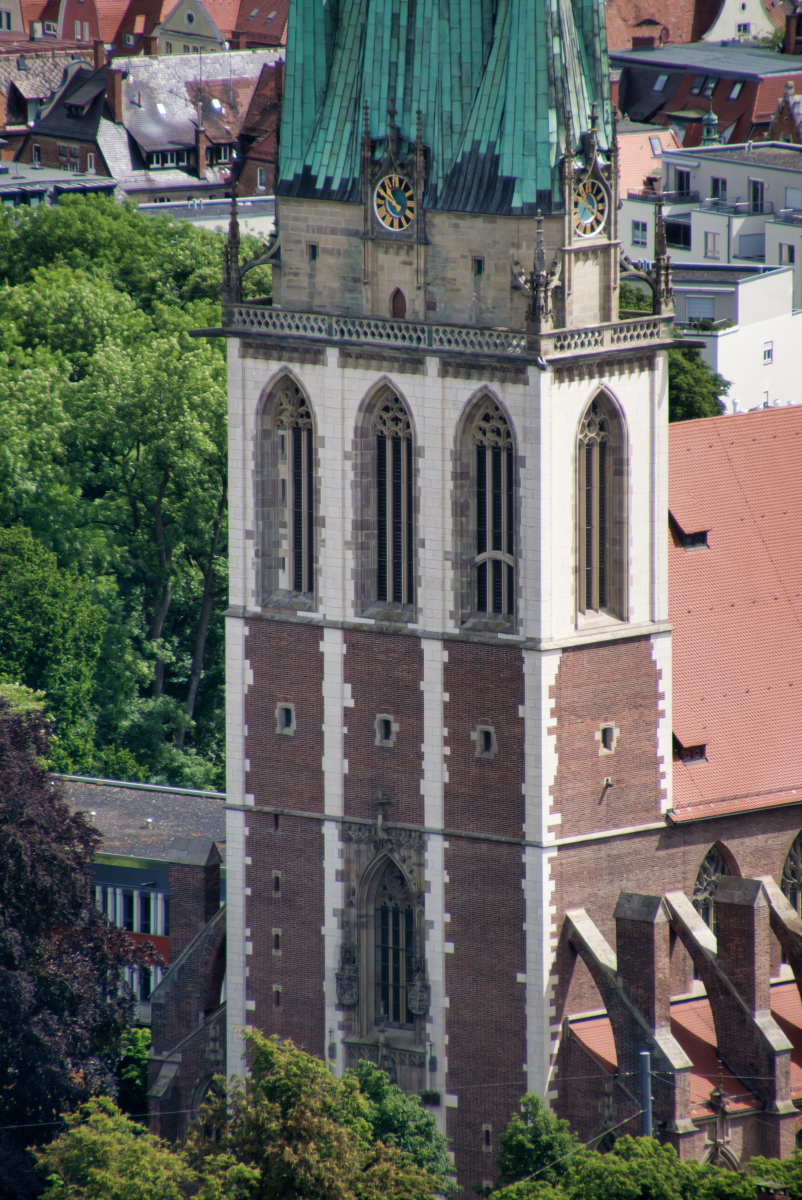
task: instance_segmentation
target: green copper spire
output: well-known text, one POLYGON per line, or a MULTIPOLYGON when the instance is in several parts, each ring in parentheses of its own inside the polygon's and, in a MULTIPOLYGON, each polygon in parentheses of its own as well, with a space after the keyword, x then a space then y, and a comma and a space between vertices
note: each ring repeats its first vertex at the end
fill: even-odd
POLYGON ((360 141, 365 103, 377 160, 386 152, 388 106, 392 100, 402 153, 415 141, 416 111, 421 109, 423 140, 428 149, 426 207, 457 211, 528 214, 540 207, 548 213, 561 202, 556 167, 564 146, 567 117, 577 132, 589 130, 591 104, 596 100, 600 110, 599 144, 603 150, 610 145, 611 123, 603 0, 340 0, 335 4, 318 0, 294 0, 290 13, 281 136, 278 194, 356 201, 360 198, 360 141))

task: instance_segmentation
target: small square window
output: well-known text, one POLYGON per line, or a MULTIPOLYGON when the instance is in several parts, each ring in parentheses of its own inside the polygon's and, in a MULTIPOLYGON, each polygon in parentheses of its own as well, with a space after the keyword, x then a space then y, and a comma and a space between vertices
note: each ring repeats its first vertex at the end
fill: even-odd
POLYGON ((383 713, 377 715, 375 719, 375 729, 376 733, 375 742, 376 746, 389 747, 394 746, 399 728, 398 724, 392 716, 388 714, 383 713))
POLYGON ((668 74, 661 74, 656 79, 652 89, 653 93, 662 93, 668 80, 668 74))
POLYGON ((475 741, 476 745, 476 757, 491 761, 495 756, 497 749, 497 741, 494 727, 481 725, 471 734, 471 740, 475 741))
POLYGON ((739 23, 737 26, 737 31, 739 35, 746 36, 750 34, 751 27, 750 23, 739 23))
POLYGON ((646 222, 636 221, 632 221, 632 242, 633 246, 646 247, 648 238, 648 230, 646 222))
POLYGON ((295 705, 281 702, 276 707, 276 733, 285 736, 293 736, 296 730, 295 711, 295 705))
POLYGON ((307 248, 308 258, 310 262, 315 262, 318 258, 318 250, 319 248, 317 243, 308 243, 307 248))
POLYGON ((772 364, 773 360, 773 341, 764 343, 763 352, 763 361, 764 365, 772 364))
POLYGON ((473 257, 473 274, 476 278, 484 274, 484 257, 473 257))

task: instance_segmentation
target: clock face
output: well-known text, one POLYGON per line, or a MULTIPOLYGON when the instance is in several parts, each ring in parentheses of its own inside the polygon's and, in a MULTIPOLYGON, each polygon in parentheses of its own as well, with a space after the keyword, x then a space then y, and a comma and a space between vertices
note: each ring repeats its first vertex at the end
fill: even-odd
POLYGON ((405 177, 398 175, 389 175, 380 181, 375 192, 374 201, 377 218, 385 228, 396 231, 406 229, 413 220, 415 213, 415 204, 414 191, 411 184, 405 177))
POLYGON ((590 180, 580 185, 574 197, 573 214, 575 232, 580 236, 587 237, 594 235, 600 231, 605 224, 607 213, 607 194, 601 184, 594 180, 590 180))

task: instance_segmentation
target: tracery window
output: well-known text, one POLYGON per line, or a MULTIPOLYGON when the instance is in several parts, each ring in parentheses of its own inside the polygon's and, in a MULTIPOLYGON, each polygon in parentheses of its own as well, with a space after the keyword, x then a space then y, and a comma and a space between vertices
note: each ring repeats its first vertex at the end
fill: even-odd
POLYGON ((694 887, 693 898, 693 904, 711 930, 715 935, 716 929, 714 897, 720 877, 732 875, 731 870, 722 853, 717 847, 713 846, 708 851, 699 869, 694 887))
POLYGON ((308 403, 300 388, 289 379, 283 387, 277 399, 275 422, 279 435, 279 457, 287 466, 285 494, 289 528, 290 586, 293 591, 309 592, 313 590, 314 563, 313 422, 308 403))
POLYGON ((403 874, 394 863, 389 862, 377 886, 374 908, 375 966, 374 971, 376 1024, 398 1028, 414 1028, 414 1015, 409 1008, 407 986, 413 976, 414 940, 414 913, 411 894, 403 874))
POLYGON ((795 839, 788 853, 783 869, 781 883, 782 890, 789 902, 798 914, 802 916, 802 832, 795 839))
POLYGON ((374 415, 373 426, 376 447, 377 585, 377 600, 411 605, 414 595, 414 556, 413 449, 411 421, 403 401, 391 392, 379 405, 374 415))
POLYGON ((625 564, 623 461, 623 431, 620 419, 613 406, 601 392, 589 404, 581 421, 578 442, 578 609, 584 613, 605 610, 623 617, 625 564))
POLYGON ((473 442, 475 449, 475 611, 482 613, 512 614, 514 610, 515 583, 514 534, 515 527, 513 437, 507 420, 496 401, 489 397, 483 403, 473 426, 473 442))

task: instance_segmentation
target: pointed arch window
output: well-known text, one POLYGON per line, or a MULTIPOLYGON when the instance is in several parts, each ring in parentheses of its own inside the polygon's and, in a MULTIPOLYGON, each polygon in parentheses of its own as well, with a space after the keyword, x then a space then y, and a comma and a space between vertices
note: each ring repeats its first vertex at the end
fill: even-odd
POLYGON ((414 603, 414 517, 413 494, 413 450, 411 421, 403 401, 391 392, 378 406, 373 423, 376 453, 376 506, 377 528, 376 555, 378 600, 404 605, 414 603))
POLYGON ((285 493, 289 532, 289 573, 291 590, 310 593, 313 589, 314 567, 314 516, 313 431, 312 416, 306 398, 297 385, 288 380, 279 395, 276 411, 276 425, 279 435, 279 455, 287 465, 285 493))
POLYGON ((477 612, 510 615, 514 610, 515 584, 514 535, 515 524, 513 439, 509 424, 498 404, 489 397, 482 405, 473 427, 473 440, 475 459, 475 607, 477 612))
POLYGON ((798 834, 787 855, 783 869, 781 883, 782 890, 791 905, 798 915, 802 915, 802 834, 798 834))
POLYGON ((623 619, 625 608, 625 562, 623 426, 617 410, 604 394, 600 393, 589 404, 581 421, 578 442, 578 486, 577 490, 578 530, 578 609, 584 613, 604 610, 623 619))
POLYGON ((715 935, 716 929, 714 897, 720 877, 732 875, 730 867, 718 847, 712 846, 708 851, 698 871, 693 891, 693 904, 705 922, 715 935))
POLYGON ((407 988, 412 979, 414 962, 414 910, 408 886, 403 874, 395 863, 389 862, 377 886, 374 908, 374 926, 375 948, 374 982, 375 992, 374 1008, 376 1024, 396 1028, 414 1028, 414 1015, 409 1007, 407 988))

